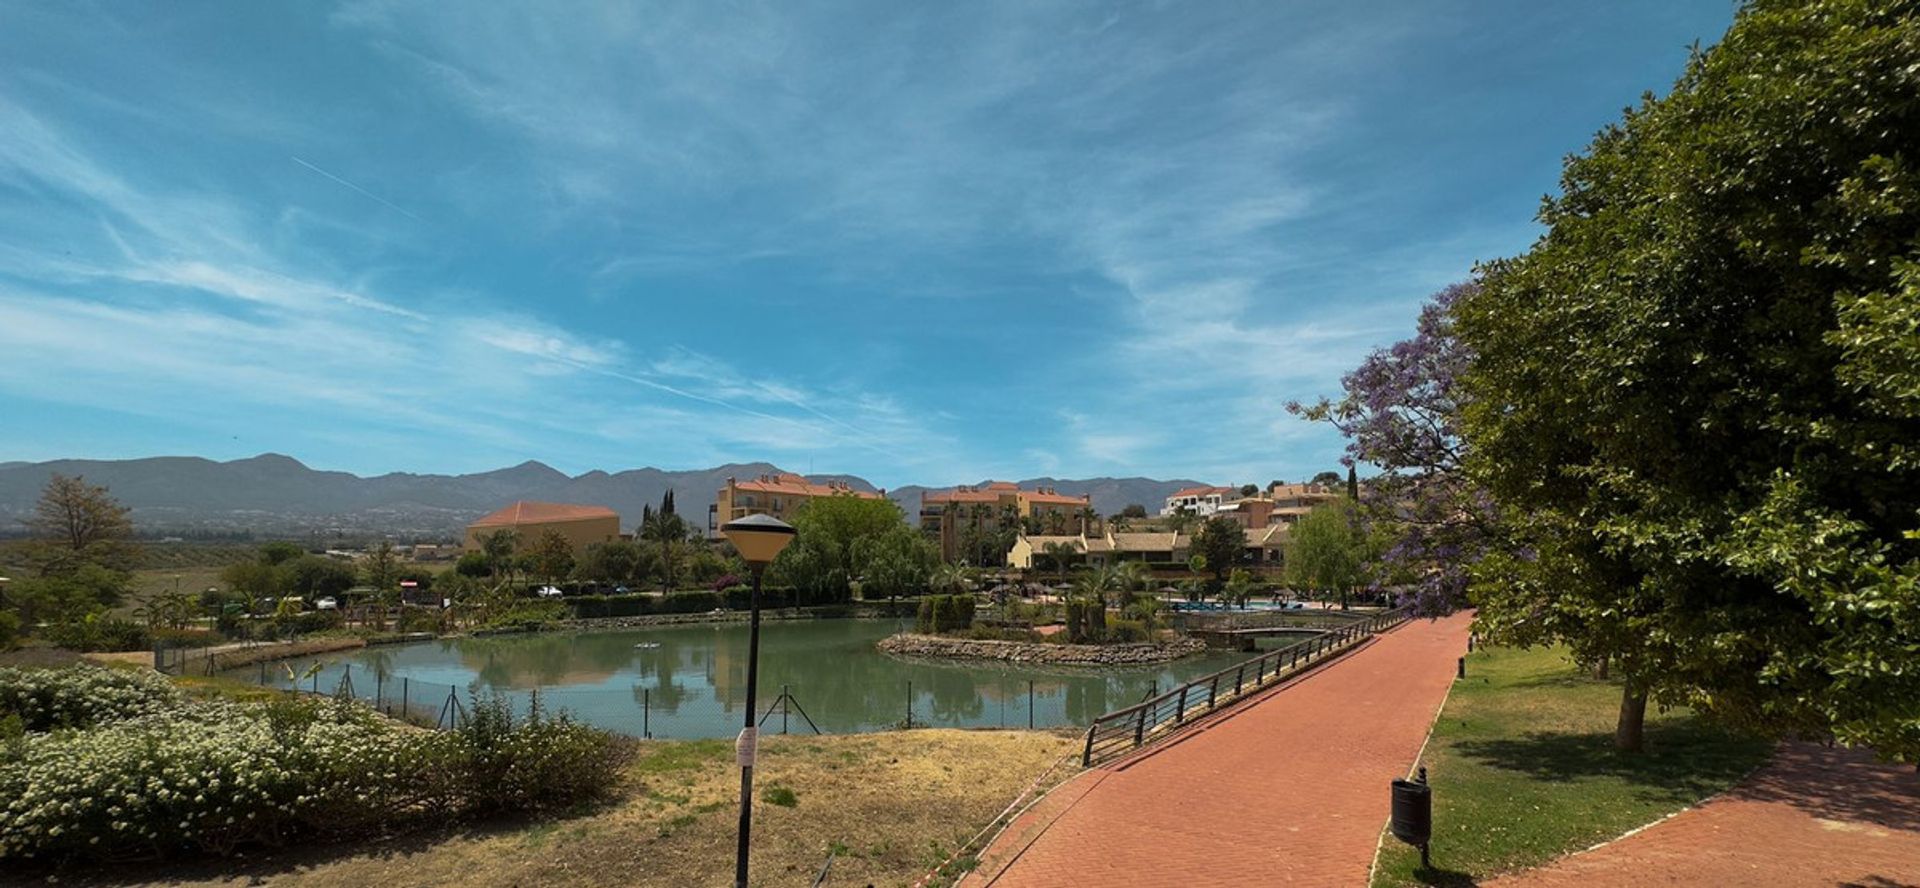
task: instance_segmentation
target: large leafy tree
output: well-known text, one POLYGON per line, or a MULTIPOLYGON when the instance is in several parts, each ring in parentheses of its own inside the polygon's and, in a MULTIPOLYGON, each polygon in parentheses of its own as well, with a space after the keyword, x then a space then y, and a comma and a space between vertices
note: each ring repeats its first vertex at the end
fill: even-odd
POLYGON ((1468 472, 1505 508, 1513 544, 1479 563, 1473 583, 1482 629, 1514 642, 1563 642, 1587 661, 1607 660, 1625 684, 1616 744, 1636 749, 1647 700, 1696 706, 1732 722, 1773 730, 1827 732, 1905 759, 1920 757, 1920 350, 1920 79, 1920 4, 1907 0, 1759 0, 1743 9, 1720 45, 1696 54, 1670 96, 1647 99, 1566 164, 1561 191, 1540 213, 1548 232, 1526 255, 1488 265, 1481 287, 1454 306, 1459 338, 1474 356, 1462 383, 1468 472))
POLYGON ((777 578, 793 586, 803 599, 812 603, 832 603, 851 599, 851 581, 859 575, 864 560, 858 556, 875 554, 874 549, 856 553, 863 540, 888 537, 898 540, 897 533, 907 529, 901 509, 890 500, 845 496, 811 498, 792 516, 797 535, 771 566, 777 578))
POLYGON ((1287 579, 1296 587, 1337 595, 1343 608, 1348 607, 1351 591, 1366 579, 1367 541, 1353 503, 1345 498, 1318 505, 1289 530, 1285 562, 1287 579))

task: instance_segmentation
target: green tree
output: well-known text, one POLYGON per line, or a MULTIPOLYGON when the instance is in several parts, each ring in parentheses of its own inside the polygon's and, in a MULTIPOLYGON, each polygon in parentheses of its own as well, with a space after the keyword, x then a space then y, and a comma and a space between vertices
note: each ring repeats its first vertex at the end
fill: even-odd
POLYGON ((1145 506, 1138 503, 1127 504, 1122 510, 1120 514, 1126 518, 1139 519, 1147 518, 1148 514, 1145 506))
POLYGON ((1350 500, 1338 499, 1315 507, 1291 528, 1287 542, 1285 561, 1287 577, 1291 585, 1313 591, 1337 595, 1343 609, 1348 607, 1351 590, 1364 580, 1367 544, 1353 504, 1350 500))
POLYGON ((397 552, 390 540, 381 539, 368 550, 361 563, 361 572, 367 585, 372 587, 378 600, 384 604, 391 603, 397 595, 399 563, 397 552))
POLYGON ((510 584, 516 563, 516 557, 520 541, 518 532, 510 529, 502 529, 489 533, 478 535, 479 550, 487 560, 492 578, 497 582, 503 579, 510 584))
POLYGON ((855 540, 850 551, 855 573, 860 579, 862 596, 869 599, 888 598, 914 594, 926 588, 929 576, 939 562, 939 553, 932 543, 922 534, 901 523, 880 534, 865 536, 855 540))
POLYGON ((1920 486, 1920 239, 1920 102, 1914 102, 1913 72, 1920 69, 1920 6, 1909 0, 1764 0, 1746 5, 1718 46, 1696 53, 1670 95, 1645 100, 1566 163, 1560 191, 1539 213, 1547 232, 1525 255, 1487 265, 1481 290, 1455 304, 1458 336, 1471 353, 1462 433, 1474 445, 1466 469, 1505 510, 1511 539, 1472 575, 1480 629, 1498 642, 1566 644, 1583 663, 1606 663, 1623 687, 1615 744, 1637 750, 1647 701, 1689 705, 1732 723, 1771 731, 1825 734, 1912 761, 1920 752, 1920 486))
POLYGON ((625 540, 616 540, 590 545, 585 552, 577 570, 583 578, 593 582, 608 585, 630 582, 636 578, 643 563, 641 548, 633 542, 625 540))
POLYGON ((1320 472, 1313 476, 1309 483, 1322 486, 1331 487, 1340 484, 1342 480, 1341 474, 1335 471, 1328 470, 1320 472))
POLYGON ((831 495, 808 500, 792 517, 797 536, 772 565, 776 575, 795 587, 808 603, 835 603, 851 599, 851 583, 859 569, 854 549, 863 540, 884 537, 907 528, 902 511, 891 500, 831 495))
POLYGON ((1224 583, 1228 573, 1234 565, 1244 561, 1247 541, 1244 528, 1230 518, 1215 516, 1207 520, 1193 537, 1192 552, 1205 558, 1205 565, 1211 570, 1216 586, 1224 583))
POLYGON ((262 545, 259 550, 259 558, 268 565, 280 565, 295 560, 306 554, 306 550, 297 544, 285 541, 272 541, 262 545))
POLYGON ((560 581, 573 572, 575 561, 572 544, 562 533, 548 528, 536 541, 531 553, 535 561, 537 571, 550 584, 560 581))
POLYGON ((337 596, 343 594, 354 585, 356 578, 355 572, 350 565, 329 558, 307 554, 303 554, 279 568, 284 572, 286 586, 293 594, 306 597, 337 596))

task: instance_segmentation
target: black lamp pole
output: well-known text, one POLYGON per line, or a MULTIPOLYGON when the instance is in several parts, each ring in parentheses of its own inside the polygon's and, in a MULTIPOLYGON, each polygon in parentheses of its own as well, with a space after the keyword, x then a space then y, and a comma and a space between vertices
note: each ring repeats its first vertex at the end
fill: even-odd
POLYGON ((753 774, 757 743, 757 733, 755 725, 758 645, 760 622, 761 584, 765 566, 756 562, 751 565, 750 622, 749 655, 743 732, 737 746, 737 754, 741 767, 741 786, 735 888, 748 888, 748 855, 750 842, 753 774))

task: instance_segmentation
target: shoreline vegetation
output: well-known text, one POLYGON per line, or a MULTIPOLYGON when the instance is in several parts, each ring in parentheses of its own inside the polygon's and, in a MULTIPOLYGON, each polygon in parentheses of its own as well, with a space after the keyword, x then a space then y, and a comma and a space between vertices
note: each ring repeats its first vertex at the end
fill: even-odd
POLYGON ((1070 644, 1054 642, 981 639, 904 632, 889 636, 876 643, 877 649, 891 656, 909 658, 1083 666, 1146 665, 1167 663, 1204 653, 1208 648, 1202 640, 1184 636, 1170 641, 1105 644, 1070 644))

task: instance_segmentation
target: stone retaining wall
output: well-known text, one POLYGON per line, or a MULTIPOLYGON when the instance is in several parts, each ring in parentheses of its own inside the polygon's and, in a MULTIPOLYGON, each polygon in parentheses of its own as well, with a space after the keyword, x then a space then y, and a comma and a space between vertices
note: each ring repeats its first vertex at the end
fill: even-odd
POLYGON ((1052 665, 1076 665, 1093 666, 1153 664, 1166 662, 1205 652, 1206 646, 1201 639, 1186 637, 1162 644, 1139 643, 1104 645, 1083 645, 985 640, 906 633, 900 633, 881 640, 876 645, 882 652, 899 656, 998 661, 1052 665))

